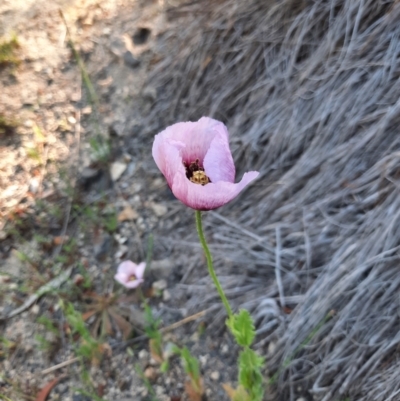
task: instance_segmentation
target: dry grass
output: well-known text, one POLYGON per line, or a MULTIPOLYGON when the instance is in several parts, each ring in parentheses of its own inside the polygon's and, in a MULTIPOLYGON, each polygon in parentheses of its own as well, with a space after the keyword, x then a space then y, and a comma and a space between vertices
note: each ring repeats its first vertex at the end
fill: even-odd
MULTIPOLYGON (((149 80, 158 88, 158 98, 148 122, 155 132, 167 124, 180 120, 193 120, 203 115, 213 116, 228 123, 239 172, 258 168, 262 174, 257 183, 223 212, 225 218, 214 212, 208 222, 223 283, 231 298, 250 308, 257 319, 261 344, 277 343, 268 356, 271 372, 277 372, 276 399, 294 400, 299 393, 309 392, 319 400, 395 400, 400 398, 399 368, 400 320, 399 316, 400 182, 400 102, 399 67, 400 3, 395 1, 357 0, 273 1, 257 0, 245 1, 226 0, 193 2, 170 10, 168 15, 180 28, 166 33, 163 39, 171 45, 149 80), (320 325, 332 309, 337 315, 320 325), (283 314, 281 306, 293 309, 291 314, 283 314), (230 267, 226 262, 227 254, 233 262, 230 267)), ((202 288, 193 303, 205 300, 202 288)), ((205 301, 216 300, 213 293, 205 301)))

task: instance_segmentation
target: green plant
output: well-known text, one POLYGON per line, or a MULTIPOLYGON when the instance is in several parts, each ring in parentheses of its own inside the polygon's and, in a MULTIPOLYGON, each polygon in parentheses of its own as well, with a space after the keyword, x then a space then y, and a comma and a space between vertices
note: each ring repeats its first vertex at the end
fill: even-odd
POLYGON ((99 360, 103 354, 102 343, 94 338, 90 333, 87 327, 81 314, 77 311, 76 311, 71 303, 64 304, 61 300, 60 302, 63 310, 65 314, 66 319, 71 329, 72 336, 77 335, 80 337, 80 341, 76 347, 75 345, 75 352, 78 357, 81 357, 87 360, 94 361, 99 360))
POLYGON ((201 397, 204 393, 203 382, 200 372, 199 363, 197 359, 191 355, 189 349, 186 347, 180 348, 174 345, 173 352, 181 357, 181 361, 184 369, 189 378, 189 382, 186 386, 186 391, 189 395, 194 392, 197 396, 201 397))
POLYGON ((52 347, 52 343, 45 338, 44 336, 37 334, 35 334, 34 338, 38 346, 38 349, 42 351, 48 352, 50 351, 52 347))
POLYGON ((81 284, 82 288, 87 289, 91 288, 92 286, 92 281, 90 276, 87 271, 82 264, 82 263, 79 262, 77 265, 79 272, 83 278, 83 282, 81 284))
POLYGON ((110 142, 107 140, 102 136, 98 134, 96 136, 92 137, 89 141, 90 147, 92 151, 92 158, 95 162, 99 162, 103 164, 107 164, 109 160, 111 152, 111 149, 110 142))
POLYGON ((118 226, 118 218, 115 210, 114 210, 111 212, 106 214, 103 219, 103 226, 108 233, 112 234, 117 230, 118 226))
POLYGON ((43 315, 40 315, 36 320, 37 323, 43 325, 46 329, 47 330, 58 336, 59 335, 59 331, 55 324, 52 320, 47 317, 43 315))
POLYGON ((196 225, 200 241, 206 255, 208 270, 228 314, 227 325, 238 345, 242 347, 239 357, 238 364, 239 371, 238 376, 238 388, 226 390, 233 401, 242 399, 246 401, 260 401, 263 399, 264 387, 262 372, 264 364, 264 359, 258 355, 255 351, 250 348, 253 342, 255 335, 255 330, 253 321, 248 311, 242 310, 235 314, 233 314, 231 307, 214 270, 212 258, 204 236, 200 210, 195 210, 196 220, 196 225))
POLYGON ((162 365, 162 370, 168 370, 168 361, 164 359, 163 350, 163 340, 161 331, 159 329, 160 323, 160 319, 155 319, 153 315, 152 311, 149 305, 145 301, 144 305, 145 315, 145 321, 146 323, 145 328, 145 332, 149 339, 149 346, 152 357, 158 362, 162 365))
POLYGON ((243 387, 239 391, 243 394, 243 389, 247 391, 250 400, 262 400, 264 391, 263 378, 261 371, 264 364, 264 358, 260 357, 255 351, 250 348, 255 338, 255 330, 253 321, 248 311, 243 309, 236 314, 230 316, 227 321, 227 325, 239 346, 243 347, 240 353, 238 362, 239 368, 238 381, 239 387, 243 387))
POLYGON ((15 34, 11 39, 7 40, 0 41, 0 67, 11 66, 16 66, 20 63, 20 59, 16 55, 16 51, 19 47, 18 39, 15 34))

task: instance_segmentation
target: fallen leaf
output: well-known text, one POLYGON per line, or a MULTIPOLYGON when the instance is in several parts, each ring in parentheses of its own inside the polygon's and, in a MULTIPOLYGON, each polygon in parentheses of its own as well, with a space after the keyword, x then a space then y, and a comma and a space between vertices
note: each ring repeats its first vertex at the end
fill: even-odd
POLYGON ((60 379, 60 377, 58 378, 56 378, 50 382, 44 387, 40 390, 35 399, 35 401, 45 401, 50 393, 52 389, 53 389, 60 379))
POLYGON ((132 207, 128 205, 119 213, 118 217, 118 221, 121 222, 131 220, 138 218, 138 214, 132 207))
POLYGON ((84 322, 85 321, 87 320, 96 313, 99 311, 96 310, 92 310, 88 311, 82 314, 82 318, 84 322))
POLYGON ((114 308, 110 308, 109 310, 109 314, 110 314, 114 321, 121 331, 123 336, 123 339, 126 340, 128 339, 132 331, 132 328, 131 324, 120 315, 118 313, 114 308))

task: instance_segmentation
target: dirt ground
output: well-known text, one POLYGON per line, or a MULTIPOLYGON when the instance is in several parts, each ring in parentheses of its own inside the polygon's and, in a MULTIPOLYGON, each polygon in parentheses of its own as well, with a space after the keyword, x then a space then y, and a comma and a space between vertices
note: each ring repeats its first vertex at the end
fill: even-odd
POLYGON ((207 329, 208 316, 212 311, 187 306, 191 290, 205 273, 202 252, 197 244, 188 243, 186 256, 176 251, 174 242, 184 243, 188 232, 194 232, 194 216, 174 199, 151 158, 151 146, 154 133, 147 129, 142 118, 149 110, 157 95, 146 78, 153 65, 160 61, 157 49, 162 45, 163 33, 170 28, 163 1, 91 0, 26 1, 4 0, 0 5, 0 35, 5 42, 15 35, 18 44, 13 51, 17 61, 1 65, 0 117, 4 120, 0 140, 0 395, 11 400, 109 400, 118 401, 159 399, 175 401, 188 399, 184 386, 186 379, 179 361, 173 357, 169 372, 162 374, 158 363, 150 355, 147 338, 143 337, 143 305, 137 293, 122 288, 112 280, 118 264, 127 258, 140 263, 149 255, 153 237, 152 263, 142 290, 153 311, 167 329, 164 340, 188 346, 199 359, 204 380, 205 400, 227 400, 220 383, 234 382, 236 354, 230 336, 207 329), (70 303, 77 314, 85 319, 92 336, 100 341, 98 357, 84 358, 77 351, 83 340, 66 316, 66 307, 70 303), (150 382, 154 395, 141 376, 142 372, 150 382), (179 328, 168 330, 169 325, 177 322, 179 328), (118 295, 117 300, 109 301, 111 293, 118 295), (103 317, 112 309, 113 319, 103 317), (170 233, 179 221, 180 230, 170 233))

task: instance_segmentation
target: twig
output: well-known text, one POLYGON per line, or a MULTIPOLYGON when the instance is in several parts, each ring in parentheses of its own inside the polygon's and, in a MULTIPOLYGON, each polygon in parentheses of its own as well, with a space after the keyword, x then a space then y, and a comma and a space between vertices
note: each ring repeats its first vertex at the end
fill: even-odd
POLYGON ((69 277, 72 271, 72 267, 65 270, 58 276, 54 278, 50 281, 41 287, 33 294, 18 308, 14 310, 6 316, 0 316, 0 321, 12 318, 21 313, 30 307, 43 295, 47 293, 60 287, 69 277))
POLYGON ((75 357, 73 358, 58 364, 46 369, 41 371, 41 374, 45 375, 54 371, 62 368, 78 361, 79 361, 80 358, 79 357, 75 357))
POLYGON ((283 286, 281 276, 281 239, 280 228, 278 225, 276 228, 276 253, 275 274, 278 288, 280 301, 282 307, 286 306, 285 305, 285 302, 283 286))

